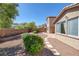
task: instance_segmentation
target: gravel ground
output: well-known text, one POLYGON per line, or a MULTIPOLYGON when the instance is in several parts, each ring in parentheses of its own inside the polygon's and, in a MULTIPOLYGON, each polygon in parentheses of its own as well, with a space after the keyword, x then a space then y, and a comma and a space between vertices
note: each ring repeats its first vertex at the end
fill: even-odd
POLYGON ((13 46, 15 47, 5 48, 0 48, 0 56, 14 56, 18 54, 16 53, 20 50, 24 50, 22 47, 18 46, 13 46))
POLYGON ((0 56, 14 56, 19 55, 18 52, 20 51, 24 51, 23 44, 23 43, 22 39, 15 39, 13 40, 8 41, 1 43, 0 44, 0 56))
MULTIPOLYGON (((23 43, 22 39, 17 39, 19 40, 15 39, 14 40, 8 41, 1 43, 0 44, 0 56, 31 56, 26 52, 25 51, 23 47, 23 43)), ((39 56, 53 56, 55 55, 51 52, 53 51, 51 51, 46 47, 45 47, 39 56)), ((38 34, 44 38, 46 37, 46 35, 38 34)))
MULTIPOLYGON (((19 45, 16 46, 7 48, 0 48, 0 56, 31 56, 26 52, 25 52, 24 48, 19 45)), ((41 55, 40 53, 39 56, 53 56, 55 55, 51 52, 53 51, 48 50, 50 49, 44 48, 42 52, 41 51, 41 55)), ((37 55, 37 56, 38 56, 38 55, 37 55)))

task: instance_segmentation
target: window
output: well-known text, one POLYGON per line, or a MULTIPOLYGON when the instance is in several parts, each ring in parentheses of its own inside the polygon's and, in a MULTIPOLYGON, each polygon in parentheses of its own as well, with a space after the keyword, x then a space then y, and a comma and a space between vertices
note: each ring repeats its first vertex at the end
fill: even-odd
POLYGON ((57 23, 56 26, 56 32, 60 33, 61 32, 61 28, 60 30, 61 27, 61 24, 59 23, 57 23))
POLYGON ((78 18, 74 18, 76 19, 72 19, 68 21, 68 33, 69 35, 73 35, 78 36, 78 18))
POLYGON ((56 32, 60 33, 65 34, 71 35, 78 36, 78 18, 77 17, 66 21, 61 22, 56 24, 56 32))
POLYGON ((66 32, 66 22, 64 21, 62 22, 61 22, 56 25, 56 30, 57 32, 65 34, 66 32))
POLYGON ((65 21, 61 23, 61 33, 65 34, 66 32, 66 22, 65 21))

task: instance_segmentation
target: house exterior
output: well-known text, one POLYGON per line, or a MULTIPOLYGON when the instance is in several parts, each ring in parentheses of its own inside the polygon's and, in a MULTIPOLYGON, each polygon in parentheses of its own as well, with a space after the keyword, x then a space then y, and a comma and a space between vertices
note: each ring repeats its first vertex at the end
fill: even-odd
POLYGON ((54 33, 55 31, 55 26, 54 21, 56 17, 57 16, 51 16, 47 17, 46 21, 47 19, 47 33, 54 33))
MULTIPOLYGON (((55 24, 55 38, 70 46, 74 48, 79 50, 79 4, 77 3, 78 4, 74 4, 64 7, 63 9, 58 16, 54 19, 53 24, 55 24)), ((53 26, 53 25, 52 24, 52 26, 53 26)))

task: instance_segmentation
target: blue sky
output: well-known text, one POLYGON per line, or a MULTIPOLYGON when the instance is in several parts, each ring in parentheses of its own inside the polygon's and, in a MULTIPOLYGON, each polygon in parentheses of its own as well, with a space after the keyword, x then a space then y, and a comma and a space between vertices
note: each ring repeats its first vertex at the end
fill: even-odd
POLYGON ((20 3, 18 8, 19 14, 19 16, 17 16, 15 21, 13 22, 18 23, 31 22, 32 22, 32 21, 36 23, 36 25, 40 25, 46 23, 46 17, 49 16, 57 16, 63 8, 64 7, 70 4, 71 3, 20 3))

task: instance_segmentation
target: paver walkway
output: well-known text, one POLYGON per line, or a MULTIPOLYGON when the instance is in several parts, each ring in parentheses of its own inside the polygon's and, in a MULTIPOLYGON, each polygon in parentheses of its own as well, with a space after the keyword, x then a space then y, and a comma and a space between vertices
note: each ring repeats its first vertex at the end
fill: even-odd
POLYGON ((67 56, 79 56, 79 50, 77 50, 74 48, 58 40, 54 38, 48 38, 48 40, 53 47, 62 55, 67 56))
POLYGON ((66 56, 79 56, 79 50, 76 49, 62 42, 55 38, 54 33, 53 35, 45 33, 41 34, 44 35, 48 35, 47 38, 48 41, 53 47, 55 49, 61 54, 59 55, 66 56))

